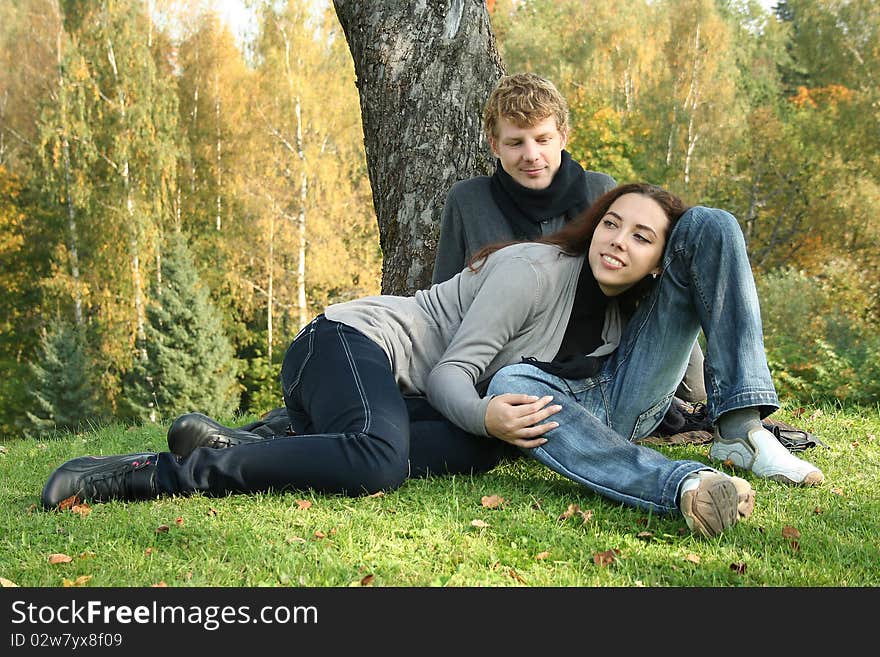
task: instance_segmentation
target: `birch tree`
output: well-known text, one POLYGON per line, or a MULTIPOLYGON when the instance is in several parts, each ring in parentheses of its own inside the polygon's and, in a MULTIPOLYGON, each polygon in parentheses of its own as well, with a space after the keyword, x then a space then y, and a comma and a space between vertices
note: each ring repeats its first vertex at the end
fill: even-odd
POLYGON ((353 60, 359 92, 368 170, 383 256, 382 293, 409 294, 430 284, 442 210, 446 194, 455 181, 491 172, 494 161, 481 134, 481 108, 503 70, 484 0, 431 0, 420 2, 400 2, 396 0, 334 0, 335 10, 344 31, 353 60))

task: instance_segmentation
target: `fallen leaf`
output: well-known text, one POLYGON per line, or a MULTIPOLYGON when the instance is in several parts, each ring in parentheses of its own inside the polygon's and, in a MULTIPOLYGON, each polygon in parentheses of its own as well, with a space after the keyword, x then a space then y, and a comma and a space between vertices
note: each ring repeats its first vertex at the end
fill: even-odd
POLYGON ((850 446, 854 449, 858 448, 860 445, 859 441, 857 440, 855 440, 850 443, 850 446))
POLYGON ((295 502, 298 507, 300 510, 304 510, 308 509, 312 506, 312 502, 307 500, 296 500, 295 502))
POLYGON ((616 555, 620 555, 620 550, 615 548, 616 549, 610 549, 603 552, 593 554, 593 561, 597 566, 604 567, 612 564, 616 559, 616 555))
POLYGON ((6 578, 0 577, 0 588, 7 588, 18 587, 20 586, 6 578))
POLYGON ((370 498, 375 498, 382 497, 385 495, 384 491, 378 491, 375 493, 371 494, 366 497, 370 498))
POLYGON ((72 557, 62 553, 56 553, 49 556, 48 561, 52 565, 63 563, 67 563, 72 561, 72 557))
POLYGON ((543 551, 539 553, 535 556, 536 561, 537 560, 542 560, 547 558, 551 555, 549 551, 543 551))
POLYGON ((150 555, 154 553, 154 548, 152 547, 147 547, 145 550, 145 555, 149 556, 150 555))
POLYGON ((57 506, 58 511, 64 511, 69 509, 75 505, 79 502, 78 496, 74 495, 62 500, 57 506))
POLYGON ((561 514, 558 518, 558 520, 562 521, 567 519, 571 517, 575 513, 579 511, 579 505, 571 504, 567 507, 566 511, 561 514))
POLYGON ((0 453, 4 454, 8 453, 8 448, 5 446, 0 445, 0 453))
POLYGON ((501 506, 505 503, 505 499, 503 497, 496 495, 489 496, 483 496, 481 499, 481 505, 486 508, 492 509, 497 508, 501 506))
POLYGON ((365 576, 360 580, 361 587, 362 586, 368 586, 372 585, 374 579, 374 575, 373 574, 369 574, 365 576))
POLYGON ((526 584, 526 580, 519 575, 513 568, 512 568, 508 570, 508 574, 510 577, 523 584, 526 584))
POLYGON ((206 513, 207 515, 212 517, 218 515, 218 511, 214 508, 212 507, 211 509, 210 507, 206 513))
POLYGON ((799 541, 795 539, 793 539, 789 541, 789 545, 793 551, 797 552, 801 550, 800 549, 799 541))
POLYGON ((582 516, 582 524, 584 524, 592 518, 593 512, 590 510, 584 511, 580 509, 579 505, 574 504, 570 504, 565 512, 559 516, 558 520, 562 521, 566 520, 576 514, 582 516))
POLYGON ((653 532, 647 531, 642 531, 637 534, 637 538, 641 540, 648 541, 652 539, 653 537, 653 532))
POLYGON ((93 558, 98 555, 91 551, 85 551, 81 553, 80 552, 79 558, 84 560, 93 558))
POLYGON ((489 524, 479 519, 473 519, 470 524, 475 527, 482 528, 489 527, 489 524))
POLYGON ((63 587, 80 587, 85 585, 92 579, 92 575, 84 575, 77 577, 75 580, 71 580, 64 578, 62 584, 63 587))
POLYGON ((320 539, 326 538, 326 534, 320 530, 316 530, 314 533, 314 537, 320 539))
POLYGON ((178 516, 175 520, 175 524, 179 525, 177 526, 182 526, 184 522, 184 521, 183 517, 178 516))
POLYGON ((820 506, 819 508, 818 506, 814 508, 813 513, 818 515, 824 513, 824 511, 820 506))
POLYGON ((810 419, 813 420, 818 418, 822 416, 824 413, 821 409, 817 409, 810 415, 810 419))
POLYGON ((336 534, 337 533, 337 529, 338 528, 334 527, 330 529, 329 534, 330 535, 332 536, 336 534))
POLYGON ((170 528, 168 525, 164 524, 159 526, 156 529, 156 533, 165 533, 169 532, 170 528))
POLYGON ((740 575, 744 574, 746 570, 746 564, 742 562, 735 562, 730 565, 730 569, 736 573, 740 575))
POLYGON ((306 541, 305 539, 298 536, 291 536, 286 539, 286 544, 291 544, 295 542, 300 543, 305 543, 306 541))
POLYGON ((29 514, 31 514, 38 509, 37 504, 33 503, 28 507, 27 512, 29 514))
POLYGON ((701 560, 700 556, 693 553, 690 553, 685 556, 685 560, 697 564, 699 564, 701 560))
POLYGON ((844 492, 842 488, 836 487, 830 489, 830 492, 837 495, 842 496, 844 495, 844 492))
POLYGON ((782 537, 790 539, 797 539, 801 537, 800 531, 794 527, 786 525, 782 529, 782 537))
POLYGON ((82 503, 73 505, 70 509, 72 513, 80 515, 81 517, 85 517, 89 515, 92 510, 88 504, 82 503))
POLYGON ((532 509, 542 511, 541 500, 539 499, 534 502, 530 505, 532 509))
POLYGON ((641 517, 636 520, 636 524, 640 526, 647 526, 648 522, 648 518, 644 517, 641 517))
POLYGON ((151 587, 158 588, 163 588, 168 586, 166 582, 164 580, 157 583, 151 585, 151 587))

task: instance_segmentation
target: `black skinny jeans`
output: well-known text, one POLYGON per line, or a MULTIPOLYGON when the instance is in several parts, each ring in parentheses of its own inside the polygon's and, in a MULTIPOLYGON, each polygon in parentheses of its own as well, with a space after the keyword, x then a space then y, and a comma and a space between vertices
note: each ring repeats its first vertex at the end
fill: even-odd
POLYGON ((199 448, 179 463, 171 453, 159 454, 156 482, 161 492, 182 494, 197 491, 215 495, 237 492, 295 489, 356 496, 396 488, 409 477, 488 471, 507 456, 517 456, 519 452, 498 439, 470 435, 444 418, 421 397, 405 397, 398 388, 385 352, 362 332, 320 315, 297 335, 285 354, 281 375, 285 403, 295 434, 228 449, 199 448))

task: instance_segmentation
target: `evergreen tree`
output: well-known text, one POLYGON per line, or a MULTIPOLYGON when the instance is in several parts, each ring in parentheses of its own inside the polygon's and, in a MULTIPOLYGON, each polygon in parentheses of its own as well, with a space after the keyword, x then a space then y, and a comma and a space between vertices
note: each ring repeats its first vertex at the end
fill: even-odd
POLYGON ((210 300, 208 289, 202 285, 183 235, 175 231, 166 241, 161 274, 151 285, 151 302, 147 307, 144 345, 147 359, 136 359, 134 366, 126 378, 125 401, 132 415, 142 420, 155 421, 191 411, 198 411, 214 416, 228 415, 237 408, 240 396, 232 347, 222 328, 221 316, 210 300))
POLYGON ((34 413, 26 412, 30 431, 38 433, 61 429, 75 429, 83 422, 91 418, 95 412, 95 391, 90 363, 86 353, 85 340, 82 331, 76 324, 57 319, 51 330, 43 332, 39 352, 39 360, 30 363, 29 367, 33 378, 29 392, 34 404, 34 413))

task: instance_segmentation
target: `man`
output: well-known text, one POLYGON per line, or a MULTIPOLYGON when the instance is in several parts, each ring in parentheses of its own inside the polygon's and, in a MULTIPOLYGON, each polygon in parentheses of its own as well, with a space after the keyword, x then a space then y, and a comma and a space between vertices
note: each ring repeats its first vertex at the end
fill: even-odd
MULTIPOLYGON (((496 172, 491 176, 479 176, 455 183, 448 194, 442 215, 441 230, 431 283, 443 282, 464 269, 471 255, 487 244, 517 239, 532 239, 553 233, 606 192, 616 186, 616 181, 607 174, 584 170, 565 149, 569 134, 569 112, 567 102, 551 81, 532 73, 502 76, 484 106, 483 119, 484 136, 497 160, 496 172)), ((675 395, 691 403, 705 400, 706 394, 703 377, 703 355, 698 343, 694 347, 685 377, 675 395)))
POLYGON ((491 243, 516 239, 530 239, 555 232, 617 183, 611 176, 583 169, 565 150, 569 132, 567 104, 562 96, 550 82, 534 74, 527 73, 502 77, 484 107, 483 122, 484 135, 498 163, 493 176, 478 176, 455 183, 448 194, 442 215, 440 236, 434 267, 432 283, 444 282, 462 270, 473 253, 491 243))

